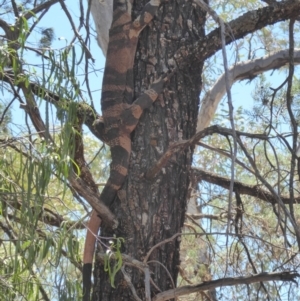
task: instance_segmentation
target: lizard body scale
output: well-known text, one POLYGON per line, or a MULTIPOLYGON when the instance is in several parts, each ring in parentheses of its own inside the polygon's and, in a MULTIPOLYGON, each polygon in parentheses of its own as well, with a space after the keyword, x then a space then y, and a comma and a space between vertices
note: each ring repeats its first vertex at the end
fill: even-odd
MULTIPOLYGON (((152 83, 149 89, 146 91, 133 102, 133 67, 135 54, 139 35, 142 30, 153 18, 160 4, 160 0, 152 0, 146 4, 141 13, 133 22, 131 19, 131 0, 114 0, 112 24, 109 33, 109 39, 106 62, 102 87, 102 91, 101 104, 103 116, 104 130, 104 142, 110 146, 111 155, 110 176, 100 196, 100 200, 108 206, 110 206, 117 192, 121 187, 127 175, 131 149, 131 140, 130 135, 135 128, 144 109, 149 108, 156 99, 163 89, 164 84, 167 79, 160 79, 152 83)), ((101 224, 101 220, 94 209, 87 225, 88 226, 84 250, 83 263, 83 301, 89 301, 90 299, 92 266, 97 234, 101 224)))

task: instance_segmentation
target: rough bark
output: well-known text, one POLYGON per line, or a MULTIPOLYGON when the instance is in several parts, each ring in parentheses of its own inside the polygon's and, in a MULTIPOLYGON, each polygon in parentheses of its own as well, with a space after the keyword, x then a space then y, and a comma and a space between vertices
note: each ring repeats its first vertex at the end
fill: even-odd
MULTIPOLYGON (((142 261, 149 249, 157 243, 181 231, 183 224, 189 185, 193 150, 189 148, 182 152, 177 154, 157 176, 153 181, 146 180, 143 176, 167 149, 169 145, 182 139, 188 139, 195 134, 201 81, 202 64, 188 65, 174 76, 159 99, 149 111, 145 113, 132 137, 132 150, 128 178, 111 207, 111 209, 119 221, 119 228, 113 233, 108 229, 102 227, 101 236, 110 236, 114 234, 125 239, 122 252, 132 257, 142 261), (190 74, 195 75, 191 81, 190 74)), ((168 69, 169 63, 177 49, 185 43, 192 43, 204 36, 204 30, 205 14, 191 3, 181 1, 173 2, 163 4, 153 23, 142 33, 136 54, 135 73, 135 98, 147 88, 151 82, 168 69)), ((152 279, 161 291, 172 289, 177 278, 179 261, 179 239, 159 247, 152 252, 149 265, 152 279)), ((95 280, 93 296, 93 300, 134 300, 133 293, 124 280, 121 272, 118 273, 115 281, 116 289, 112 288, 108 280, 108 275, 103 270, 103 263, 99 260, 96 265, 94 274, 95 280)), ((140 299, 145 300, 145 286, 143 273, 133 267, 126 266, 125 270, 140 299)), ((133 17, 136 16, 146 2, 141 1, 133 7, 133 17)), ((159 291, 151 286, 152 297, 159 291)))
MULTIPOLYGON (((261 29, 266 26, 274 24, 281 21, 299 17, 300 3, 299 1, 291 0, 278 2, 276 5, 262 8, 250 11, 235 19, 227 23, 227 28, 229 28, 230 34, 226 35, 225 40, 226 45, 230 44, 235 41, 244 37, 248 34, 261 29)), ((183 65, 186 64, 195 64, 199 63, 215 54, 219 50, 221 49, 220 28, 218 27, 205 36, 205 38, 197 40, 195 44, 187 44, 187 47, 182 47, 176 52, 175 57, 177 64, 183 65)))

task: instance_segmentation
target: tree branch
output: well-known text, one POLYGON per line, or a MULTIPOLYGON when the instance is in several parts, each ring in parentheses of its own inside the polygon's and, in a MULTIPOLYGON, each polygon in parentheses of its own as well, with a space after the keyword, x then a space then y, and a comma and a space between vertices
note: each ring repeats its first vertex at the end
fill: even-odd
POLYGON ((18 8, 16 2, 13 0, 11 2, 15 17, 18 18, 19 16, 18 8))
POLYGON ((70 23, 72 28, 75 35, 76 36, 72 39, 71 44, 73 44, 76 38, 78 39, 81 45, 85 52, 88 59, 92 59, 93 62, 95 62, 95 59, 93 58, 91 53, 78 31, 70 13, 64 2, 64 0, 59 0, 60 3, 62 8, 66 15, 70 23))
MULTIPOLYGON (((83 120, 83 122, 89 129, 92 133, 96 137, 103 142, 105 141, 103 134, 104 126, 102 117, 92 107, 86 103, 79 103, 78 109, 78 113, 83 120)), ((41 98, 59 108, 61 99, 58 95, 46 89, 42 88, 39 84, 29 80, 28 90, 35 95, 41 98)), ((20 87, 21 83, 15 84, 14 77, 14 73, 10 70, 5 70, 0 76, 0 80, 16 86, 20 87)), ((69 100, 64 100, 67 102, 69 100)), ((21 76, 21 74, 18 75, 21 76)))
POLYGON ((79 195, 83 197, 99 215, 100 217, 106 225, 112 228, 116 228, 118 223, 116 218, 105 204, 101 202, 99 202, 99 198, 97 194, 91 189, 85 181, 80 178, 73 172, 72 171, 69 177, 69 182, 79 195))
POLYGON ((222 220, 223 216, 227 219, 228 218, 228 214, 227 213, 223 214, 222 213, 218 215, 214 214, 204 214, 198 213, 200 214, 194 214, 186 213, 186 215, 188 218, 197 219, 205 219, 203 218, 214 220, 222 220))
MULTIPOLYGON (((170 146, 168 149, 151 169, 146 172, 145 178, 149 180, 154 178, 161 169, 166 165, 168 161, 175 153, 195 144, 201 139, 207 136, 212 135, 217 133, 226 136, 233 136, 233 130, 215 125, 204 129, 201 131, 196 133, 193 137, 188 140, 176 143, 170 146)), ((250 138, 260 139, 265 140, 269 137, 263 134, 253 134, 244 132, 236 131, 236 136, 244 136, 250 138)))
MULTIPOLYGON (((244 37, 248 34, 263 28, 264 26, 275 24, 275 23, 299 16, 300 8, 300 1, 289 0, 285 1, 282 1, 273 6, 269 6, 248 12, 226 24, 230 27, 231 36, 227 35, 225 38, 226 45, 230 44, 235 41, 244 37), (233 35, 234 39, 231 39, 233 35)), ((182 67, 188 62, 190 64, 199 64, 216 53, 217 51, 221 49, 220 28, 218 27, 207 35, 204 39, 200 39, 195 43, 191 45, 182 47, 175 53, 174 58, 179 66, 182 67)))
MULTIPOLYGON (((277 69, 289 63, 289 49, 285 50, 282 50, 260 58, 254 60, 250 60, 238 63, 230 67, 229 72, 228 80, 231 87, 235 82, 254 77, 257 75, 272 69, 277 69)), ((218 105, 226 92, 225 83, 225 74, 222 74, 217 80, 213 86, 206 94, 202 100, 198 118, 197 131, 200 131, 209 125, 217 109, 218 105)), ((294 64, 300 64, 300 49, 296 49, 294 53, 294 64)))
MULTIPOLYGON (((274 195, 264 189, 261 188, 260 185, 248 185, 238 181, 235 181, 233 191, 238 193, 255 197, 272 204, 277 204, 278 200, 274 198, 274 195)), ((199 181, 203 180, 209 183, 217 185, 226 189, 229 189, 230 181, 228 178, 222 177, 214 173, 208 172, 197 168, 193 168, 193 172, 197 180, 199 181)), ((293 204, 300 204, 300 197, 295 198, 292 200, 287 196, 280 196, 284 204, 288 204, 292 201, 293 204)))
MULTIPOLYGON (((231 158, 231 157, 230 153, 225 150, 213 147, 212 146, 205 143, 199 141, 198 143, 197 141, 197 145, 209 150, 213 151, 213 152, 221 154, 223 156, 228 157, 226 158, 231 158)), ((246 165, 245 163, 238 159, 236 159, 235 163, 236 163, 242 167, 244 169, 248 171, 253 174, 255 174, 253 170, 246 165)))
POLYGON ((235 286, 240 284, 244 284, 248 285, 252 283, 270 281, 286 281, 293 282, 297 285, 296 278, 300 277, 299 273, 286 271, 287 272, 267 273, 262 273, 255 275, 238 277, 234 277, 224 278, 216 280, 205 282, 199 283, 201 284, 183 286, 178 288, 169 290, 158 294, 151 300, 154 301, 162 301, 172 299, 175 297, 186 295, 197 292, 214 289, 219 287, 230 286, 235 286))
POLYGON ((53 4, 55 4, 61 0, 50 0, 48 1, 43 3, 35 7, 31 10, 29 12, 25 13, 23 17, 27 19, 27 20, 29 19, 40 12, 45 9, 49 9, 53 4))

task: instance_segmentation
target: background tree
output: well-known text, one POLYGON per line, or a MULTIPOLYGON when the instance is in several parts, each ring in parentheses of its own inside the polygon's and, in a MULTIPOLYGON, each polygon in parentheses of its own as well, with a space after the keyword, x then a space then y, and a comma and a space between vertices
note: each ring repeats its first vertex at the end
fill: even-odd
MULTIPOLYGON (((180 296, 187 301, 199 297, 205 300, 294 300, 299 297, 296 286, 299 264, 299 185, 297 144, 299 115, 299 72, 295 66, 299 61, 298 42, 300 1, 210 1, 208 8, 202 1, 163 1, 156 16, 140 37, 134 67, 134 93, 136 98, 156 79, 170 70, 175 70, 159 99, 143 115, 132 137, 132 149, 128 177, 110 208, 95 203, 109 170, 107 166, 107 148, 103 148, 96 126, 102 120, 97 112, 99 97, 100 82, 93 86, 94 59, 101 51, 90 47, 93 40, 88 7, 84 1, 3 1, 1 5, 1 73, 3 100, 1 107, 0 191, 1 195, 0 295, 3 300, 72 300, 81 298, 81 253, 86 219, 92 206, 98 210, 103 222, 98 239, 92 300, 151 300, 167 300, 180 296), (43 21, 55 6, 60 6, 71 28, 73 36, 66 39, 64 47, 56 48, 55 23, 43 25, 43 21), (240 99, 233 109, 230 88, 236 81, 247 79, 254 86, 253 103, 240 99), (123 266, 115 275, 104 270, 103 266, 108 263, 112 269, 121 257, 123 266), (188 199, 196 201, 199 210, 185 215, 188 199), (260 74, 280 67, 280 72, 275 71, 277 84, 260 74), (222 103, 217 114, 216 110, 227 89, 228 104, 222 103), (114 215, 119 226, 112 230, 110 222, 114 215), (214 115, 217 126, 207 128, 214 115), (121 238, 122 245, 114 249, 116 238, 121 238), (111 261, 104 258, 107 250, 111 251, 111 261)), ((89 2, 95 20, 102 20, 101 15, 107 16, 111 5, 94 0, 89 2)), ((109 21, 97 25, 99 44, 106 54, 104 43, 109 21)), ((147 1, 134 1, 131 18, 137 17, 147 1)))

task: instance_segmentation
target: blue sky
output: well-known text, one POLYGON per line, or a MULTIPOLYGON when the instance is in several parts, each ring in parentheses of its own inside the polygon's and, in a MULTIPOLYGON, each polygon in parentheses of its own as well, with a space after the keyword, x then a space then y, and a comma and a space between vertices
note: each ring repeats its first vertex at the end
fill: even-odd
MULTIPOLYGON (((59 3, 52 6, 48 13, 43 18, 39 26, 44 28, 53 27, 55 34, 55 39, 52 45, 52 49, 62 49, 73 37, 73 30, 62 9, 59 3)), ((93 90, 93 98, 94 104, 98 112, 100 113, 100 101, 102 81, 104 64, 105 64, 105 59, 97 43, 95 38, 92 38, 90 49, 95 60, 94 68, 99 71, 95 72, 96 73, 91 72, 89 77, 91 89, 93 90)), ((232 88, 232 95, 235 108, 241 105, 246 109, 251 109, 253 102, 251 94, 255 86, 255 81, 251 82, 243 81, 244 82, 236 83, 232 88)), ((64 1, 73 17, 74 22, 78 24, 79 15, 78 2, 73 0, 64 1)), ((24 124, 25 113, 19 109, 19 105, 16 101, 12 107, 13 119, 23 124, 24 124)), ((283 80, 285 76, 283 72, 277 72, 268 72, 269 75, 273 74, 270 78, 273 87, 278 86, 283 80)), ((35 32, 30 37, 29 41, 36 45, 40 36, 35 32)), ((40 59, 34 54, 27 52, 27 58, 29 62, 40 59)), ((85 32, 83 31, 80 33, 85 37, 85 32)), ((86 5, 86 0, 82 2, 86 5)), ((10 99, 5 94, 6 99, 10 99)), ((40 112, 44 112, 43 107, 40 112)), ((77 77, 83 79, 83 76, 79 77, 77 77)), ((83 74, 83 71, 78 73, 83 74)), ((86 101, 89 101, 88 96, 86 101)), ((201 98, 204 97, 202 93, 201 98)), ((44 105, 42 101, 41 106, 44 105)))

